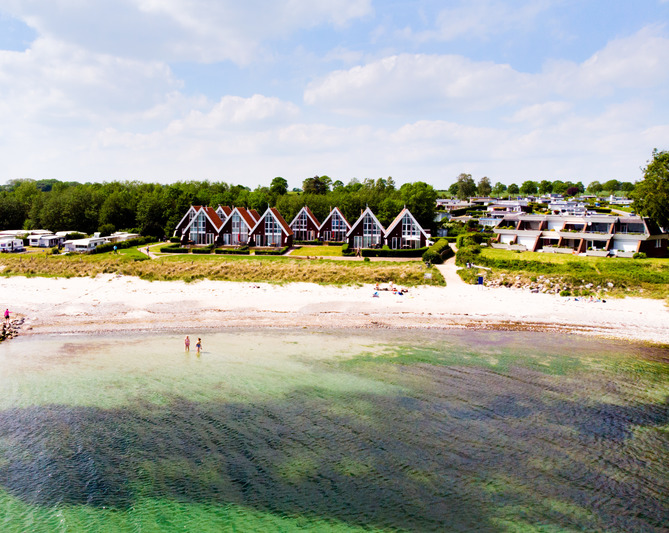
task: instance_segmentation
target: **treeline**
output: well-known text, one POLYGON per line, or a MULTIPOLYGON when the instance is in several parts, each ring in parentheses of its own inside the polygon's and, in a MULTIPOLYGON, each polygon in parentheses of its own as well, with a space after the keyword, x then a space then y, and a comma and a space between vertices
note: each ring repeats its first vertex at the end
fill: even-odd
POLYGON ((370 207, 383 225, 388 225, 404 207, 408 207, 423 227, 433 229, 437 192, 433 187, 423 182, 406 183, 397 189, 392 178, 360 181, 354 179, 345 185, 326 176, 315 176, 304 181, 302 190, 289 191, 287 181, 281 177, 274 178, 269 186, 260 186, 253 190, 241 185, 231 185, 223 182, 187 181, 167 185, 134 181, 98 183, 63 182, 56 180, 13 180, 0 188, 0 229, 47 229, 53 231, 80 231, 89 234, 100 230, 104 235, 119 230, 133 230, 142 234, 160 237, 170 235, 191 205, 224 205, 252 208, 261 213, 269 206, 276 207, 289 223, 304 205, 308 205, 321 222, 336 205, 350 221, 355 221, 366 206, 370 207))
POLYGON ((498 182, 493 185, 488 177, 481 178, 477 183, 471 174, 462 174, 458 176, 453 184, 449 187, 448 192, 451 196, 464 199, 474 196, 480 196, 484 197, 492 195, 496 197, 519 195, 541 195, 554 193, 569 196, 575 196, 586 192, 597 195, 602 193, 615 194, 628 194, 634 191, 636 185, 631 182, 623 182, 613 179, 605 182, 593 181, 586 188, 582 182, 576 182, 557 180, 552 181, 548 180, 535 181, 531 180, 524 181, 519 185, 515 183, 508 185, 498 182))

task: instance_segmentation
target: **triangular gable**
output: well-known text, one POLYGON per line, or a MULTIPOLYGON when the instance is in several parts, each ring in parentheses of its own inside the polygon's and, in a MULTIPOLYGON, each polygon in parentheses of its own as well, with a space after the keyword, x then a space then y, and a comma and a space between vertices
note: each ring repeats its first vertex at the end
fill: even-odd
POLYGON ((293 231, 288 225, 285 220, 276 208, 268 208, 259 219, 251 232, 251 233, 255 233, 255 231, 270 211, 274 217, 282 228, 283 233, 289 236, 293 236, 293 231))
POLYGON ((233 214, 236 212, 240 215, 240 217, 244 222, 248 226, 249 232, 256 226, 256 222, 252 215, 243 207, 235 207, 226 221, 226 223, 231 220, 233 214))
POLYGON ((375 222, 379 227, 381 229, 381 233, 385 235, 385 230, 384 226, 380 223, 374 214, 368 206, 360 216, 347 233, 347 238, 364 218, 368 212, 372 217, 375 222))
POLYGON ((222 220, 227 220, 227 218, 231 215, 232 211, 231 207, 218 205, 217 210, 216 208, 217 215, 219 210, 221 211, 225 218, 225 219, 219 214, 219 216, 222 220))
POLYGON ((309 217, 316 227, 316 228, 320 228, 320 225, 316 218, 311 211, 308 206, 304 206, 298 213, 289 225, 292 228, 293 225, 297 220, 302 212, 303 211, 305 211, 308 217, 309 217))
POLYGON ((408 214, 416 225, 417 225, 420 230, 420 232, 424 235, 426 239, 430 238, 419 223, 417 221, 410 211, 405 207, 397 216, 385 232, 385 237, 388 237, 390 234, 401 221, 405 214, 408 214))
POLYGON ((342 219, 346 225, 347 229, 347 231, 351 229, 351 225, 343 214, 338 208, 339 207, 334 207, 330 212, 319 228, 319 230, 322 229, 332 216, 334 213, 336 211, 342 219))
MULTIPOLYGON (((178 229, 180 226, 186 219, 191 211, 194 211, 194 214, 197 214, 197 212, 201 206, 193 206, 191 205, 187 212, 177 225, 175 229, 178 229)), ((187 227, 191 225, 189 223, 187 227)))
POLYGON ((217 232, 220 232, 224 223, 212 208, 207 206, 192 206, 195 210, 195 215, 186 226, 182 231, 186 230, 190 227, 200 211, 203 211, 205 215, 209 220, 214 227, 217 232))

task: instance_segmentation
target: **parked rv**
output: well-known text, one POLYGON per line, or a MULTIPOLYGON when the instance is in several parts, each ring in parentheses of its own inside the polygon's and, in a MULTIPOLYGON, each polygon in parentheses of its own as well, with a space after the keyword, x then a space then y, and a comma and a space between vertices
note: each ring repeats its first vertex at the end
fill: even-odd
POLYGON ((24 251, 25 249, 22 239, 9 238, 7 239, 0 239, 0 252, 7 253, 24 251))

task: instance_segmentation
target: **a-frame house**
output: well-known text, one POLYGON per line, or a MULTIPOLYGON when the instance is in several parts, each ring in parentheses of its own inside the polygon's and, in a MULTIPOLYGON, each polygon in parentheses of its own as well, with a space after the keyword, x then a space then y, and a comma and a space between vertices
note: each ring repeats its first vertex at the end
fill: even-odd
POLYGON ((366 248, 380 248, 383 244, 385 234, 385 230, 383 226, 378 220, 369 207, 367 207, 358 219, 347 233, 347 241, 350 247, 357 249, 366 248))
POLYGON ((293 232, 276 208, 270 208, 268 207, 249 234, 249 241, 256 246, 263 247, 279 247, 292 246, 293 240, 293 232))
POLYGON ((317 239, 319 235, 320 224, 309 208, 310 207, 304 206, 298 213, 289 225, 294 235, 294 239, 297 241, 313 241, 317 239))
POLYGON ((421 248, 426 246, 429 236, 416 220, 409 210, 405 207, 398 215, 386 230, 385 235, 386 244, 392 249, 398 249, 421 248))
POLYGON ((250 233, 257 223, 254 217, 244 207, 235 207, 223 225, 218 238, 217 244, 226 246, 231 245, 235 246, 248 245, 250 233))
POLYGON ((351 226, 341 212, 338 207, 334 207, 320 226, 319 231, 319 238, 325 242, 345 242, 347 233, 351 228, 351 226))
POLYGON ((197 245, 205 245, 214 244, 223 225, 223 222, 213 208, 206 206, 191 206, 185 215, 177 225, 173 236, 180 237, 181 244, 186 244, 191 242, 197 245))

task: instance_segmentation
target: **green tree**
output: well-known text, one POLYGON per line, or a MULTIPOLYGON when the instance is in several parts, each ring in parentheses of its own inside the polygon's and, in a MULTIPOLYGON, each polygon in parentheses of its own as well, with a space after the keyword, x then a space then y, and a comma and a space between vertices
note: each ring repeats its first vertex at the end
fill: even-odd
POLYGON ((288 184, 287 180, 281 177, 274 177, 270 185, 269 191, 275 198, 282 195, 286 194, 288 190, 288 184))
POLYGON ((457 178, 456 181, 458 187, 456 195, 459 199, 463 200, 473 196, 476 194, 477 188, 476 184, 474 180, 470 174, 461 173, 457 178))
MULTIPOLYGON (((430 185, 424 182, 418 181, 418 182, 403 184, 400 188, 400 198, 416 219, 423 228, 433 228, 436 209, 436 201, 438 194, 436 190, 430 185)), ((395 216, 400 212, 401 206, 397 205, 400 207, 394 215, 395 216)))
POLYGON ((528 195, 533 195, 537 193, 538 189, 538 185, 536 181, 527 180, 522 183, 519 190, 521 194, 528 195))
POLYGON ((617 180, 613 179, 607 181, 602 184, 603 190, 608 192, 613 193, 619 190, 620 188, 620 182, 617 180))
POLYGON ((486 197, 490 195, 492 191, 492 188, 490 180, 488 177, 482 177, 478 184, 477 188, 477 192, 479 196, 486 197))
POLYGON ((503 193, 507 191, 507 186, 501 182, 497 182, 494 186, 492 190, 493 194, 498 197, 502 195, 503 193))
POLYGON ((543 195, 544 194, 549 194, 553 192, 553 184, 551 181, 547 180, 542 180, 539 184, 539 193, 543 195))
POLYGON ((594 181, 589 184, 587 188, 588 192, 592 193, 593 194, 597 194, 603 190, 602 184, 598 181, 594 181))
POLYGON ((520 191, 520 190, 517 184, 513 183, 507 188, 509 195, 517 195, 520 191))
POLYGON ((653 149, 653 160, 649 162, 644 170, 644 176, 642 180, 637 182, 634 190, 631 195, 634 201, 633 206, 639 213, 650 218, 665 230, 669 230, 669 151, 660 151, 653 149))
POLYGON ((325 194, 329 191, 329 187, 331 183, 331 179, 326 176, 321 177, 317 176, 312 177, 314 178, 308 178, 304 180, 302 185, 302 189, 305 194, 325 194))

